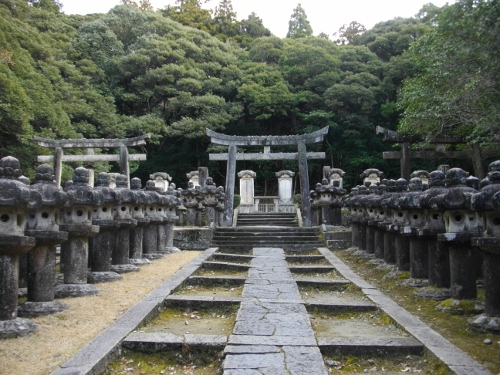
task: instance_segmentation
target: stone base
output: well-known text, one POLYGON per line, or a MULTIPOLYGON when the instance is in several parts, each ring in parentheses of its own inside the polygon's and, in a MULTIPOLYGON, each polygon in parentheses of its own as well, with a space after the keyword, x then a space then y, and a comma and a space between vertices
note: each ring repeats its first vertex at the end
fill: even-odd
POLYGON ((139 267, 135 266, 137 265, 127 264, 120 264, 118 265, 111 265, 111 271, 120 274, 131 272, 137 272, 139 271, 139 267))
POLYGON ((23 298, 21 297, 25 297, 27 296, 27 292, 28 292, 27 288, 18 288, 18 297, 23 298))
POLYGON ((147 259, 143 258, 133 258, 128 260, 130 264, 138 266, 151 264, 151 261, 147 259))
POLYGON ((150 260, 154 260, 163 258, 164 254, 158 253, 149 253, 147 254, 143 254, 143 258, 150 260))
POLYGON ((376 259, 372 259, 367 262, 367 264, 373 265, 377 265, 377 266, 381 265, 386 264, 384 260, 379 258, 374 258, 376 259))
POLYGON ((498 334, 500 333, 500 317, 490 317, 484 314, 477 316, 468 320, 468 328, 473 331, 482 333, 486 333, 490 332, 498 334))
POLYGON ((19 304, 18 311, 18 316, 26 318, 32 318, 41 316, 50 315, 56 313, 61 312, 69 308, 69 306, 59 301, 39 302, 26 301, 19 304))
POLYGON ((401 284, 402 286, 418 288, 423 288, 428 286, 428 279, 420 279, 411 278, 404 280, 401 284))
POLYGON ((123 277, 122 276, 115 272, 108 271, 110 272, 89 272, 87 276, 88 282, 91 284, 102 283, 107 282, 111 282, 119 280, 123 277))
POLYGON ((376 267, 377 270, 388 271, 392 272, 397 269, 396 265, 392 264, 389 264, 385 262, 384 262, 380 264, 376 267))
POLYGON ((166 249, 165 249, 167 253, 175 253, 180 252, 182 251, 178 248, 173 246, 171 247, 166 247, 166 249))
POLYGON ((55 298, 64 298, 85 296, 98 294, 99 289, 92 285, 88 284, 60 284, 55 287, 55 298))
POLYGON ((414 296, 420 298, 429 299, 437 301, 442 301, 450 298, 451 294, 450 289, 448 288, 425 287, 424 287, 414 292, 414 296))
POLYGON ((371 259, 375 258, 375 255, 372 253, 368 253, 364 250, 357 249, 353 251, 352 252, 353 255, 362 259, 371 259))
POLYGON ((399 271, 395 265, 393 265, 393 268, 390 272, 383 276, 383 279, 407 279, 409 276, 410 275, 409 271, 399 271))
POLYGON ((14 319, 5 321, 0 321, 0 339, 5 339, 14 338, 22 336, 26 336, 36 331, 37 325, 29 320, 21 318, 14 319))
POLYGON ((436 309, 444 312, 456 315, 470 315, 479 314, 484 312, 484 305, 481 301, 477 300, 463 300, 447 299, 436 306, 436 309))

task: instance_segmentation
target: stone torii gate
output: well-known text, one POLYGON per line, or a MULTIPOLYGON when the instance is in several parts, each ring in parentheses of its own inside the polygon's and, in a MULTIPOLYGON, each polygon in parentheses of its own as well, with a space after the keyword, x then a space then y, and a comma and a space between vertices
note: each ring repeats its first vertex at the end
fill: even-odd
POLYGON ((217 133, 207 128, 206 133, 211 139, 211 143, 228 146, 228 154, 209 154, 209 160, 214 161, 227 161, 227 169, 225 191, 226 189, 226 197, 223 226, 231 226, 233 217, 233 203, 237 160, 298 160, 301 192, 301 212, 303 220, 303 224, 306 228, 311 226, 311 207, 309 197, 309 177, 308 172, 307 159, 325 159, 325 152, 306 152, 306 144, 320 143, 328 132, 329 127, 325 127, 317 131, 309 134, 282 136, 234 136, 217 133), (264 146, 264 153, 237 153, 237 146, 264 146), (294 153, 271 153, 270 146, 297 146, 298 152, 294 153))
POLYGON ((499 151, 495 150, 481 150, 478 143, 471 145, 470 150, 458 151, 450 151, 446 150, 446 144, 465 144, 465 137, 454 135, 440 135, 430 142, 436 145, 436 151, 414 151, 410 150, 411 143, 422 141, 422 136, 416 135, 399 133, 377 125, 376 130, 376 135, 383 135, 383 142, 396 143, 401 144, 401 151, 393 151, 383 152, 383 159, 400 159, 401 176, 409 182, 410 176, 410 160, 419 158, 422 159, 471 159, 474 167, 474 174, 477 178, 482 179, 486 176, 482 164, 483 158, 491 157, 495 157, 499 155, 499 151))
POLYGON ((116 139, 76 139, 56 140, 34 137, 40 147, 54 148, 54 156, 39 155, 37 161, 43 163, 53 162, 57 185, 60 186, 61 182, 62 162, 79 162, 116 161, 120 162, 120 173, 126 175, 130 185, 130 174, 129 161, 142 161, 146 160, 146 154, 128 154, 128 147, 138 146, 146 144, 146 140, 152 136, 148 133, 134 138, 116 139), (94 148, 120 148, 120 154, 106 154, 94 155, 94 148), (87 155, 64 155, 63 149, 82 148, 87 149, 87 155))

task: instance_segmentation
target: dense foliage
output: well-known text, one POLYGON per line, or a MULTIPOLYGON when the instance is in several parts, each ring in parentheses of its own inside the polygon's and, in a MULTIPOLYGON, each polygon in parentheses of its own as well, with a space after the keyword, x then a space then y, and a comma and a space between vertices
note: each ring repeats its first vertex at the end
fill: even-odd
MULTIPOLYGON (((453 131, 471 131, 474 141, 499 133, 492 127, 498 113, 493 106, 498 106, 498 1, 461 1, 443 9, 427 4, 415 18, 384 21, 368 31, 355 21, 339 30, 332 42, 324 32, 315 37, 302 7, 298 4, 290 18, 289 37, 284 39, 273 36, 255 13, 239 22, 230 0, 221 0, 213 13, 203 8, 201 0, 178 0, 176 5, 154 12, 148 0, 125 0, 106 14, 68 16, 61 12, 59 2, 52 0, 0 0, 0 154, 20 157, 25 174, 32 176, 38 154, 51 152, 35 146, 33 135, 57 139, 70 138, 131 137, 150 132, 153 137, 142 151, 149 155, 134 173, 145 180, 151 172, 167 171, 180 186, 185 185, 185 174, 201 165, 207 166, 218 184, 222 183, 225 172, 225 162, 208 162, 208 152, 216 149, 205 135, 205 128, 236 135, 282 135, 306 133, 329 125, 330 131, 323 144, 308 146, 311 151, 327 151, 327 161, 311 161, 311 181, 320 181, 323 164, 338 167, 347 171, 347 185, 359 182, 357 177, 367 167, 379 167, 390 177, 398 177, 398 162, 383 161, 382 152, 390 147, 374 135, 377 124, 395 130, 404 111, 401 129, 408 132, 434 132, 429 119, 434 115, 451 123, 444 106, 454 103, 445 89, 462 94, 456 104, 462 111, 453 111, 453 131), (398 106, 398 93, 405 79, 408 83, 398 106), (450 73, 462 75, 460 80, 445 75, 448 68, 450 73), (424 85, 437 79, 439 88, 424 85), (465 30, 472 27, 476 30, 472 36, 465 30), (451 50, 454 56, 444 59, 451 50), (473 53, 469 62, 466 53, 473 53)), ((240 162, 237 169, 254 169, 258 173, 257 194, 273 194, 276 187, 275 171, 283 168, 296 170, 295 162, 240 162)), ((101 170, 115 167, 101 163, 92 167, 101 170)), ((70 178, 69 166, 64 177, 70 178)))

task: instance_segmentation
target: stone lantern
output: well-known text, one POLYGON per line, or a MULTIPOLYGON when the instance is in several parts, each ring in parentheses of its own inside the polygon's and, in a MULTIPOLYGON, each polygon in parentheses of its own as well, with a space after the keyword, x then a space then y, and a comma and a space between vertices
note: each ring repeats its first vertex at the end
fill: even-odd
POLYGON ((381 171, 377 169, 373 168, 369 168, 364 171, 360 176, 363 180, 363 185, 370 185, 374 184, 377 185, 379 184, 384 173, 381 171))
POLYGON ((77 167, 74 172, 72 181, 66 185, 64 189, 68 196, 68 201, 61 213, 61 219, 60 230, 68 232, 68 240, 61 245, 61 263, 64 268, 64 283, 56 286, 56 298, 75 297, 95 294, 99 291, 96 287, 87 283, 87 271, 89 255, 89 239, 95 236, 99 231, 99 226, 92 224, 92 213, 93 207, 102 205, 104 201, 103 195, 89 186, 89 171, 82 167, 77 167))
POLYGON ((387 226, 386 230, 393 233, 395 235, 394 239, 395 257, 397 269, 400 271, 410 271, 410 265, 409 238, 400 233, 405 224, 405 211, 401 207, 401 202, 404 198, 408 188, 407 181, 402 178, 395 181, 395 192, 392 193, 390 198, 388 199, 387 206, 392 211, 392 223, 387 226))
POLYGON ((198 190, 195 188, 194 184, 191 180, 188 184, 188 188, 182 191, 184 198, 184 205, 187 209, 187 221, 186 226, 196 226, 196 211, 198 207, 198 202, 197 198, 200 194, 198 190))
POLYGON ((475 331, 500 333, 500 224, 500 161, 495 161, 489 165, 488 179, 490 184, 483 187, 480 192, 472 196, 471 203, 472 209, 482 214, 484 227, 482 232, 482 236, 473 237, 471 242, 472 246, 477 246, 483 254, 484 258, 484 285, 486 301, 485 302, 485 313, 469 320, 469 327, 475 331))
POLYGON ((315 187, 315 190, 311 190, 309 196, 310 196, 311 206, 311 221, 313 226, 317 226, 321 224, 321 208, 318 203, 319 198, 319 194, 316 191, 316 189, 320 188, 322 184, 321 183, 317 183, 315 187))
POLYGON ((148 225, 150 221, 149 217, 147 217, 145 212, 148 205, 151 204, 153 199, 142 191, 141 180, 138 178, 131 178, 131 190, 136 194, 137 200, 132 206, 131 211, 131 216, 138 224, 130 230, 130 239, 129 262, 134 265, 140 265, 151 264, 150 260, 143 258, 143 237, 144 227, 148 225))
POLYGON ((150 260, 158 259, 163 257, 163 255, 159 250, 158 236, 159 230, 159 226, 163 225, 164 219, 162 212, 161 206, 163 202, 162 197, 158 192, 156 187, 153 181, 150 180, 146 182, 145 193, 151 198, 151 203, 146 206, 145 216, 150 220, 149 224, 144 228, 143 239, 143 257, 150 260))
POLYGON ((68 233, 59 230, 60 212, 67 200, 67 194, 55 184, 54 170, 52 166, 42 164, 36 168, 36 182, 29 187, 41 194, 42 200, 41 209, 29 211, 25 234, 36 238, 36 245, 28 254, 28 301, 21 303, 18 310, 19 316, 28 317, 33 317, 47 315, 65 310, 68 306, 58 301, 54 301, 55 295, 56 269, 56 245, 60 244, 68 239, 68 233))
MULTIPOLYGON (((393 194, 397 192, 396 181, 391 179, 390 180, 384 179, 378 189, 385 189, 385 193, 382 193, 380 204, 380 210, 377 216, 380 221, 378 224, 379 230, 383 231, 383 257, 385 262, 389 264, 396 264, 396 233, 387 229, 391 227, 389 227, 393 221, 393 211, 390 207, 390 201, 393 194)), ((377 240, 376 243, 375 252, 378 253, 377 246, 377 240)))
MULTIPOLYGON (((409 238, 410 275, 412 279, 428 279, 428 247, 426 239, 418 235, 418 229, 424 226, 424 219, 423 212, 420 208, 419 203, 423 188, 422 180, 418 177, 412 177, 409 183, 409 189, 404 198, 400 200, 400 207, 404 212, 404 224, 401 229, 401 234, 409 238)), ((428 281, 419 281, 413 280, 413 286, 420 285, 428 281)))
POLYGON ((217 192, 217 188, 213 181, 213 177, 208 177, 206 180, 206 186, 200 189, 204 199, 201 203, 205 208, 205 213, 206 223, 209 227, 215 224, 216 219, 215 218, 215 208, 218 204, 216 197, 217 192))
POLYGON ((98 207, 94 207, 92 217, 92 223, 99 226, 100 230, 98 234, 91 240, 91 255, 90 259, 91 271, 89 274, 89 283, 95 283, 110 282, 118 280, 123 277, 116 272, 111 270, 111 259, 115 243, 116 234, 120 225, 114 218, 115 206, 117 203, 117 198, 114 189, 109 186, 109 174, 105 172, 100 172, 96 181, 95 190, 101 193, 104 197, 104 201, 102 205, 98 207))
MULTIPOLYGON (((180 252, 180 249, 174 246, 174 226, 178 219, 178 215, 176 217, 177 209, 181 204, 180 198, 176 197, 173 190, 167 190, 165 198, 164 209, 165 207, 165 223, 166 245, 163 251, 170 253, 180 252)), ((207 181, 211 178, 207 178, 207 181)))
POLYGON ((329 183, 328 179, 324 178, 321 183, 316 185, 315 191, 317 198, 315 202, 315 206, 321 210, 321 222, 318 223, 318 225, 331 225, 333 224, 331 208, 332 208, 334 198, 333 193, 333 187, 329 183))
POLYGON ((414 293, 416 297, 426 298, 436 300, 442 300, 450 297, 450 289, 449 252, 447 246, 442 242, 437 241, 437 235, 446 232, 443 212, 432 208, 433 199, 439 195, 444 194, 446 190, 445 183, 445 174, 441 171, 437 170, 429 173, 429 188, 421 194, 419 205, 422 212, 424 224, 422 228, 418 228, 418 236, 426 240, 428 249, 428 287, 421 288, 414 293))
POLYGON ((125 175, 121 174, 116 177, 116 187, 114 190, 116 199, 116 203, 114 209, 114 220, 119 223, 119 227, 116 233, 116 237, 113 244, 112 255, 112 261, 111 270, 118 273, 134 272, 139 271, 139 268, 129 262, 130 244, 130 231, 137 226, 137 221, 132 217, 131 212, 137 201, 138 197, 135 192, 128 188, 128 180, 125 175))
POLYGON ((450 266, 451 298, 456 300, 471 299, 475 299, 477 295, 476 279, 477 275, 478 254, 471 245, 471 241, 472 237, 476 237, 481 233, 482 225, 482 221, 477 214, 469 209, 468 205, 472 195, 477 193, 477 190, 466 186, 466 180, 468 173, 459 168, 450 168, 446 174, 446 180, 447 188, 444 193, 434 198, 433 208, 444 211, 444 218, 446 233, 438 234, 438 240, 449 247, 450 266))
POLYGON ((12 338, 29 334, 36 330, 36 324, 26 319, 17 317, 18 297, 18 279, 19 255, 26 253, 35 246, 35 238, 25 236, 26 212, 27 208, 35 208, 41 205, 42 200, 40 194, 34 191, 30 191, 29 187, 17 179, 21 174, 19 161, 12 157, 8 156, 0 159, 0 339, 12 338))
POLYGON ((217 226, 222 226, 223 222, 223 216, 225 208, 225 196, 224 187, 220 185, 217 189, 217 191, 216 198, 218 203, 216 207, 215 208, 216 210, 217 226))

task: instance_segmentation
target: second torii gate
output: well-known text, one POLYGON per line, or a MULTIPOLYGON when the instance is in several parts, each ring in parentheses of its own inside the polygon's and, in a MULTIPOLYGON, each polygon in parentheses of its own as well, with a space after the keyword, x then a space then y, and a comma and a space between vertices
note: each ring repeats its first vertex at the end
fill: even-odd
POLYGON ((325 127, 315 132, 301 135, 279 136, 234 136, 217 133, 207 128, 206 133, 211 139, 211 143, 228 146, 228 154, 209 154, 209 160, 213 161, 220 160, 218 161, 226 160, 227 164, 226 185, 225 184, 226 197, 223 226, 231 226, 232 224, 234 189, 235 185, 236 165, 236 160, 298 160, 301 191, 301 212, 303 220, 303 224, 306 228, 311 226, 311 207, 309 197, 309 177, 308 172, 307 159, 325 159, 325 152, 306 152, 306 144, 320 143, 328 132, 329 127, 325 127), (264 153, 236 153, 237 146, 264 146, 264 153), (270 146, 297 146, 298 152, 294 153, 270 153, 270 146))
POLYGON ((130 178, 129 161, 139 161, 146 160, 146 154, 129 154, 128 147, 146 145, 146 140, 152 136, 149 133, 144 135, 132 138, 118 139, 73 139, 57 140, 34 137, 40 147, 54 148, 54 155, 39 155, 37 161, 42 163, 53 162, 57 185, 60 186, 61 182, 62 162, 77 162, 118 161, 120 164, 120 173, 125 174, 130 185, 130 178), (94 155, 94 148, 120 148, 120 154, 102 155, 94 155), (71 148, 85 148, 87 151, 87 155, 64 155, 63 150, 71 148))

